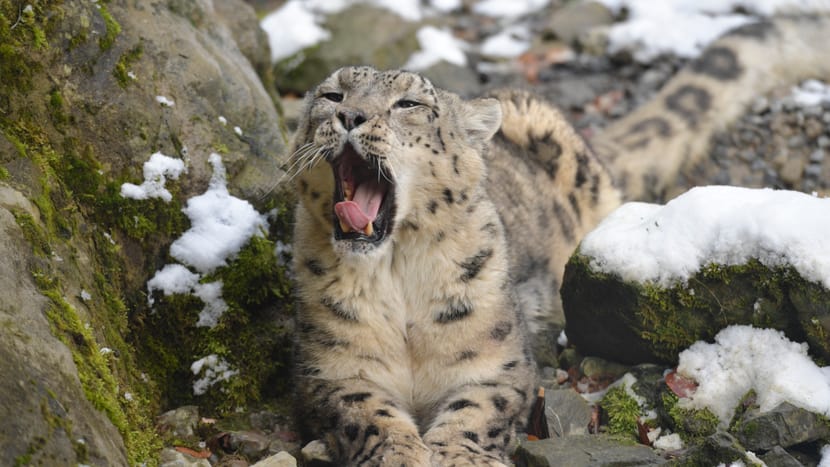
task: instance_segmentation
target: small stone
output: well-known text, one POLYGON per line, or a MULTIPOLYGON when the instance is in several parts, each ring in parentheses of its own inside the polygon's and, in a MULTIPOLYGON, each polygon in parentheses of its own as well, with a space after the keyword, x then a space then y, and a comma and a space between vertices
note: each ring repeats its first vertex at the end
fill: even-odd
POLYGON ((199 420, 199 410, 197 406, 183 406, 164 413, 157 418, 157 425, 161 432, 171 432, 175 437, 182 438, 187 438, 195 435, 195 429, 199 420))
POLYGON ((821 177, 822 171, 822 165, 814 163, 807 165, 804 171, 805 177, 817 179, 821 177))
POLYGON ((598 2, 569 2, 562 7, 555 10, 551 16, 547 26, 548 31, 554 34, 565 43, 571 43, 580 37, 588 31, 598 26, 609 25, 614 21, 612 12, 606 7, 598 2))
POLYGON ((821 148, 826 148, 830 146, 830 137, 823 135, 818 137, 817 142, 818 146, 821 148))
POLYGON ((820 163, 824 160, 825 156, 825 154, 824 150, 820 149, 817 150, 811 153, 810 158, 810 162, 816 163, 820 163))
POLYGON ((747 162, 751 162, 757 159, 757 156, 754 150, 750 149, 745 149, 741 151, 740 150, 739 155, 741 159, 747 162))
POLYGON ((735 434, 743 446, 750 450, 768 450, 777 446, 786 447, 822 439, 830 435, 830 429, 818 414, 813 413, 785 402, 767 412, 761 413, 756 409, 747 411, 736 426, 735 434))
POLYGON ((768 466, 793 467, 803 467, 803 464, 796 459, 780 446, 776 446, 771 450, 759 458, 768 466))
POLYGON ((549 429, 552 436, 586 435, 588 426, 591 420, 592 410, 584 398, 571 388, 566 389, 550 390, 545 391, 545 412, 549 429))
POLYGON ((769 100, 765 97, 761 96, 754 101, 752 105, 751 110, 754 114, 760 114, 765 112, 769 110, 769 100))
POLYGON ((787 159, 779 172, 779 175, 786 184, 791 187, 796 186, 799 182, 804 172, 804 162, 801 158, 795 157, 787 159))
POLYGON ((806 142, 806 138, 802 135, 797 135, 790 137, 787 142, 788 147, 793 148, 798 148, 804 146, 806 142))
POLYGON ((229 443, 233 451, 237 452, 242 455, 248 458, 258 458, 266 454, 270 444, 270 439, 261 433, 253 431, 241 431, 237 432, 231 432, 229 438, 229 443))
POLYGON ((283 451, 259 461, 250 467, 297 467, 297 462, 295 458, 285 451, 283 451))
POLYGON ((206 459, 198 459, 184 453, 180 452, 173 448, 168 447, 162 450, 159 457, 159 467, 211 467, 210 462, 206 459))
POLYGON ((301 453, 302 458, 305 465, 313 465, 312 462, 331 463, 332 461, 324 442, 320 440, 315 440, 310 442, 302 448, 301 453))

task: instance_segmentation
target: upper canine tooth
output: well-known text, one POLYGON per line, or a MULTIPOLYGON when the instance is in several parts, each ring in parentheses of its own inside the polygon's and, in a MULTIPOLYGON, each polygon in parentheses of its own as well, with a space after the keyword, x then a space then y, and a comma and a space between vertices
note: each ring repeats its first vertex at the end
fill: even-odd
POLYGON ((370 236, 372 235, 374 231, 373 228, 373 224, 370 222, 369 222, 364 229, 364 233, 366 236, 370 236))
MULTIPOLYGON (((351 232, 352 230, 350 226, 346 224, 341 220, 339 220, 340 227, 342 232, 345 233, 351 232)), ((371 225, 371 224, 372 223, 368 224, 371 225)))

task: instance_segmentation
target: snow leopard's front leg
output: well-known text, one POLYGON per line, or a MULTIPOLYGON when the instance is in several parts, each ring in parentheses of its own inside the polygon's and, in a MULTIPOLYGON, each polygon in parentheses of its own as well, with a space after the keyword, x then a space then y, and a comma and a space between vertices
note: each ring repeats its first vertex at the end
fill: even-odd
POLYGON ((400 408, 401 404, 380 388, 368 381, 359 378, 329 381, 309 378, 301 381, 304 389, 301 393, 306 412, 303 416, 308 423, 319 425, 315 427, 325 434, 327 444, 337 465, 376 467, 429 467, 431 453, 420 437, 418 428, 409 414, 400 408))
POLYGON ((528 377, 513 381, 484 382, 462 388, 447 399, 423 438, 425 442, 433 452, 431 464, 444 467, 479 466, 500 467, 511 464, 507 458, 516 444, 516 429, 524 426, 533 389, 534 381, 529 370, 528 377))

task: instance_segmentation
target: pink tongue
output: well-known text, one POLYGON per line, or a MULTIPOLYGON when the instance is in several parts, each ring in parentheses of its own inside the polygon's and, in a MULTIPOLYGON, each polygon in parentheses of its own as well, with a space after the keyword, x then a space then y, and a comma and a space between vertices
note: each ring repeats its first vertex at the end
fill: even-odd
POLYGON ((338 203, 334 206, 335 212, 339 219, 353 230, 358 231, 363 231, 369 223, 373 221, 376 217, 384 195, 382 188, 377 182, 372 181, 368 181, 359 185, 356 190, 352 201, 343 201, 338 203))

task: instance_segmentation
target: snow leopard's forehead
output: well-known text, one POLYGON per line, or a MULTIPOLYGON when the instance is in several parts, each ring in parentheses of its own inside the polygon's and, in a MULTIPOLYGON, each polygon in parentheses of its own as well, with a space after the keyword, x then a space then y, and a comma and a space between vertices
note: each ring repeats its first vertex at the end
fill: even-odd
POLYGON ((322 90, 333 88, 348 92, 352 95, 375 95, 379 93, 406 94, 414 94, 427 97, 437 101, 437 91, 433 84, 426 78, 416 73, 399 70, 380 71, 371 67, 363 66, 361 67, 344 67, 335 72, 318 87, 322 90))

